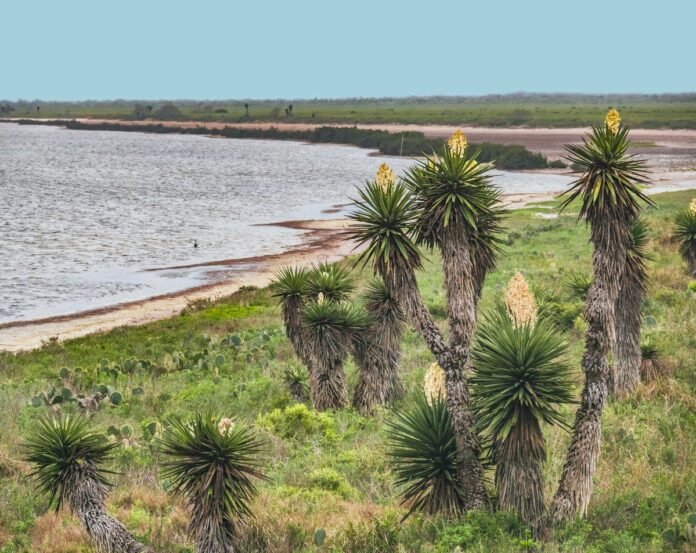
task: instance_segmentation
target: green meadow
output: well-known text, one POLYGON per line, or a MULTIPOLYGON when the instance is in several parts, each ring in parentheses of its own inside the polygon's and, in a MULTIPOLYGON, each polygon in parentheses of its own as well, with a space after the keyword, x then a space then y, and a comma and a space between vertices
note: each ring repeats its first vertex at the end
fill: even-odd
MULTIPOLYGON (((21 444, 39 416, 52 410, 42 398, 101 385, 117 400, 103 402, 90 425, 119 445, 109 468, 114 471, 108 507, 137 537, 161 553, 187 553, 194 549, 185 532, 189 517, 183 505, 166 493, 167 483, 157 475, 161 456, 155 447, 159 425, 172 415, 188 416, 198 411, 236 417, 253 426, 265 444, 264 462, 270 482, 259 482, 260 495, 253 502, 254 517, 243 530, 243 551, 262 552, 512 552, 534 550, 537 546, 514 515, 475 511, 456 521, 416 514, 402 522, 406 509, 400 505, 387 450, 387 424, 396 409, 408 405, 422 388, 424 372, 434 359, 418 334, 410 328, 403 337, 401 371, 407 390, 403 400, 367 419, 352 409, 321 413, 291 399, 283 377, 287 368, 301 366, 284 334, 277 304, 269 289, 245 289, 216 303, 192 305, 180 316, 143 326, 125 328, 62 343, 52 342, 33 352, 0 355, 0 553, 72 553, 94 551, 76 519, 64 510, 55 515, 27 478, 29 467, 22 461, 21 444)), ((555 529, 542 551, 572 553, 694 551, 696 543, 696 291, 670 238, 674 215, 688 204, 694 192, 676 192, 654 196, 658 207, 646 213, 650 229, 649 295, 643 310, 644 336, 657 346, 663 357, 663 374, 657 381, 640 386, 633 398, 609 403, 602 424, 602 451, 588 517, 555 529)), ((506 243, 498 268, 488 278, 479 312, 491 310, 515 271, 522 271, 538 297, 546 298, 551 314, 569 341, 577 394, 582 384, 580 364, 585 326, 582 302, 564 282, 570 271, 590 272, 588 233, 573 207, 556 218, 543 217, 556 212, 555 201, 512 212, 507 220, 506 243)), ((418 280, 427 303, 439 323, 445 324, 445 298, 439 259, 431 254, 418 280)), ((560 475, 570 435, 555 426, 545 430, 548 447, 545 469, 546 495, 550 498, 560 475)), ((546 107, 530 110, 538 124, 583 124, 606 107, 546 107)), ((450 107, 465 115, 467 107, 394 106, 393 120, 431 122, 450 107)), ((671 106, 648 104, 643 116, 676 122, 671 106)), ((348 117, 350 112, 328 105, 322 117, 348 117)), ((356 110, 367 121, 376 115, 375 106, 365 105, 356 110)), ((351 361, 347 366, 350 390, 355 387, 356 371, 351 361)), ((359 287, 364 287, 371 275, 355 268, 359 287)), ((493 124, 496 105, 480 124, 493 124)), ((62 412, 76 411, 75 403, 63 402, 62 412)), ((568 423, 572 421, 574 406, 564 408, 568 423)), ((683 118, 693 113, 678 105, 683 118)), ((298 118, 307 112, 296 106, 298 118)))
POLYGON ((588 126, 603 118, 608 107, 615 107, 620 110, 625 123, 635 128, 696 128, 696 94, 648 95, 606 95, 514 94, 476 97, 445 97, 319 100, 157 101, 125 101, 69 103, 34 101, 23 101, 11 104, 16 110, 7 115, 15 117, 87 117, 102 118, 217 121, 231 123, 244 121, 329 123, 393 123, 471 125, 501 127, 565 127, 588 126))

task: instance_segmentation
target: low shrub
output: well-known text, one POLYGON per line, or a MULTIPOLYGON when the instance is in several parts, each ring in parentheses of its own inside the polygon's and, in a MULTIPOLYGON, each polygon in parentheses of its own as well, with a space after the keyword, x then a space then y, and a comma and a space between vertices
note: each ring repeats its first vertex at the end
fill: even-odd
POLYGON ((292 438, 300 440, 318 436, 331 440, 336 439, 336 422, 331 414, 310 410, 305 404, 295 404, 282 409, 275 409, 269 413, 258 417, 256 424, 283 438, 292 438))

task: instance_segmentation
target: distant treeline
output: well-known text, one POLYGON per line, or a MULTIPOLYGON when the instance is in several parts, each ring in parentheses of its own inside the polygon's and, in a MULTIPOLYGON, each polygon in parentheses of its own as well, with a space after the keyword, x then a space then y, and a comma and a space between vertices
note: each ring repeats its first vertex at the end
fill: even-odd
MULTIPOLYGON (((265 129, 244 128, 229 126, 222 128, 209 128, 205 126, 178 126, 158 124, 133 124, 109 122, 87 123, 70 120, 60 120, 42 121, 31 119, 12 121, 20 124, 60 126, 75 130, 96 130, 157 133, 164 134, 187 134, 221 136, 227 138, 284 140, 303 141, 313 143, 327 143, 351 145, 376 150, 385 155, 421 156, 437 150, 443 146, 443 139, 428 138, 421 132, 409 131, 401 133, 394 133, 378 130, 361 129, 354 127, 336 127, 326 126, 318 127, 313 130, 282 130, 276 127, 265 129)), ((541 154, 532 152, 520 145, 505 145, 485 142, 471 145, 479 154, 478 160, 483 162, 494 161, 497 168, 508 170, 539 169, 551 167, 564 167, 564 163, 557 161, 549 163, 546 157, 541 154)))

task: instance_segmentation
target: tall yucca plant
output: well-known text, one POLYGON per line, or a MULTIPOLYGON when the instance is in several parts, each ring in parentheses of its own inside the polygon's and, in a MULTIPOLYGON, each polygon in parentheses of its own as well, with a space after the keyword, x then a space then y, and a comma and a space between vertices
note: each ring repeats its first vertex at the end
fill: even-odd
POLYGON ((409 281, 415 279, 415 271, 422 267, 422 263, 420 253, 411 236, 415 218, 413 200, 409 191, 403 184, 396 182, 385 187, 373 181, 366 183, 365 187, 358 190, 359 198, 353 201, 355 208, 350 217, 355 221, 350 234, 364 249, 358 259, 363 264, 373 262, 377 273, 383 278, 390 289, 403 292, 403 288, 410 285, 409 281))
POLYGON ((372 263, 375 272, 382 280, 390 296, 395 299, 407 318, 412 321, 424 337, 431 350, 437 355, 446 355, 447 346, 441 333, 425 305, 419 292, 416 273, 423 266, 420 253, 412 235, 415 222, 414 202, 409 189, 400 182, 393 181, 386 184, 374 181, 366 183, 364 188, 358 190, 359 198, 354 201, 354 210, 350 216, 356 223, 352 226, 351 237, 364 249, 357 261, 363 264, 372 263))
POLYGON ((236 551, 240 525, 248 517, 252 515, 250 503, 257 494, 254 479, 265 479, 259 458, 264 446, 248 427, 218 417, 198 414, 189 422, 176 418, 169 421, 167 430, 159 445, 160 451, 167 458, 162 465, 161 477, 168 482, 172 493, 183 498, 189 507, 191 515, 189 530, 195 542, 195 550, 200 553, 232 553, 236 551))
POLYGON ((673 238, 678 245, 679 251, 682 257, 687 264, 689 272, 696 277, 696 198, 687 210, 681 212, 676 216, 673 238))
POLYGON ((553 501, 552 516, 557 522, 586 514, 592 491, 592 478, 599 455, 601 432, 601 417, 607 398, 611 372, 607 359, 614 337, 616 303, 630 243, 630 229, 645 205, 651 203, 640 188, 646 181, 645 165, 643 161, 627 154, 630 143, 627 129, 621 126, 618 113, 611 109, 604 126, 596 126, 589 137, 583 139, 583 144, 566 146, 569 161, 581 168, 581 174, 566 194, 566 199, 561 205, 562 210, 576 200, 580 200, 580 215, 591 227, 590 239, 594 246, 593 259, 594 282, 589 291, 585 309, 585 317, 588 327, 582 364, 585 378, 581 404, 577 412, 571 441, 558 490, 553 501))
POLYGON ((302 312, 306 303, 306 298, 309 293, 308 283, 310 276, 310 269, 286 267, 276 273, 274 281, 272 285, 273 295, 279 299, 282 316, 287 336, 291 343, 299 359, 309 368, 311 367, 311 354, 307 343, 306 330, 303 325, 302 312))
POLYGON ((475 325, 477 304, 486 274, 494 267, 500 243, 496 233, 500 228, 504 214, 500 202, 500 192, 491 182, 492 164, 476 162, 476 153, 469 152, 462 134, 455 134, 439 154, 418 163, 406 173, 405 181, 413 193, 416 218, 416 239, 418 244, 431 248, 438 247, 441 253, 447 301, 450 355, 438 360, 446 375, 446 396, 455 429, 460 463, 460 478, 475 507, 482 506, 486 498, 483 486, 483 468, 478 458, 479 446, 473 426, 465 368, 475 325))
POLYGON ((131 553, 147 551, 147 547, 137 541, 120 522, 109 515, 105 506, 109 485, 107 478, 108 471, 102 465, 109 460, 115 446, 106 441, 103 436, 89 430, 87 419, 66 415, 53 418, 39 418, 24 444, 25 458, 33 467, 31 475, 40 491, 48 495, 50 503, 58 510, 65 504, 75 513, 90 537, 94 542, 99 553, 131 553))
POLYGON ((400 358, 400 341, 404 325, 404 315, 397 302, 381 279, 375 279, 370 283, 364 297, 365 308, 370 320, 369 327, 354 341, 354 356, 358 369, 358 381, 354 396, 354 406, 364 413, 370 413, 376 407, 398 398, 402 393, 403 389, 398 370, 400 358))
POLYGON ((542 470, 546 457, 546 446, 541 427, 542 423, 567 426, 559 410, 560 405, 572 402, 571 370, 564 360, 567 349, 565 341, 552 324, 542 319, 536 323, 530 319, 523 323, 517 323, 502 308, 485 317, 477 332, 477 338, 473 349, 474 373, 472 380, 473 405, 477 416, 477 430, 483 435, 489 437, 491 460, 495 465, 495 477, 499 505, 502 509, 516 511, 524 521, 537 530, 541 527, 545 511, 542 470))
POLYGON ((445 399, 434 397, 430 403, 422 393, 415 399, 408 409, 398 412, 392 421, 388 422, 389 434, 389 453, 393 463, 397 486, 401 489, 402 501, 409 509, 407 516, 416 511, 422 511, 430 514, 443 513, 449 515, 457 515, 467 509, 466 495, 460 484, 456 442, 452 420, 445 399))
POLYGON ((495 267, 498 254, 503 242, 499 235, 505 212, 501 207, 499 190, 492 185, 492 163, 477 163, 477 153, 445 147, 439 154, 418 163, 406 173, 405 181, 412 191, 417 219, 416 235, 417 243, 431 248, 436 247, 440 248, 444 257, 450 249, 459 248, 461 253, 467 250, 470 258, 472 276, 476 295, 480 295, 487 273, 495 267))
POLYGON ((453 240, 452 233, 467 240, 478 293, 480 293, 486 274, 495 267, 497 257, 503 242, 499 235, 505 212, 501 208, 499 189, 492 185, 492 163, 477 163, 477 153, 445 147, 439 154, 418 163, 406 173, 405 180, 414 194, 418 225, 416 235, 418 243, 432 248, 437 247, 447 249, 447 242, 453 240))
POLYGON ((344 366, 354 342, 369 325, 369 320, 364 311, 350 304, 325 300, 309 302, 303 313, 303 317, 307 330, 308 342, 315 364, 310 374, 310 390, 313 403, 317 410, 337 409, 347 406, 347 393, 344 366))
POLYGON ((485 505, 486 501, 479 444, 473 429, 465 372, 478 297, 485 274, 494 265, 496 249, 493 239, 501 214, 496 203, 497 195, 489 180, 490 165, 479 164, 467 152, 466 141, 462 133, 455 133, 440 157, 432 156, 409 171, 404 182, 370 182, 360 193, 352 218, 357 222, 352 236, 360 243, 367 245, 361 259, 372 261, 376 272, 380 275, 408 318, 420 332, 429 348, 447 375, 447 403, 453 419, 457 447, 459 476, 467 508, 477 508, 485 505), (442 249, 451 338, 448 344, 424 303, 419 291, 415 272, 421 265, 417 243, 442 249))
POLYGON ((647 255, 648 227, 645 219, 638 219, 632 224, 625 267, 615 310, 615 329, 614 360, 615 366, 614 370, 612 392, 619 397, 624 397, 633 392, 640 381, 641 353, 640 341, 642 316, 641 310, 647 291, 647 255))

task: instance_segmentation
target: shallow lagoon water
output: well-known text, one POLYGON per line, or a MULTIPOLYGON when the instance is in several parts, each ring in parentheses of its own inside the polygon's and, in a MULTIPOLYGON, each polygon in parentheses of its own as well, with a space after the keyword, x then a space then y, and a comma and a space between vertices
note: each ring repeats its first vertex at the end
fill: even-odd
MULTIPOLYGON (((337 217, 346 213, 322 213, 327 209, 347 203, 356 186, 373 176, 380 163, 387 160, 398 174, 406 168, 412 160, 371 156, 368 150, 338 145, 313 145, 285 141, 214 139, 202 136, 66 130, 62 128, 1 123, 0 128, 0 249, 3 261, 0 276, 0 323, 71 313, 181 290, 200 284, 207 277, 204 269, 143 272, 149 268, 192 264, 277 253, 299 244, 304 233, 283 227, 254 225, 292 220, 337 217)), ((553 174, 497 173, 495 181, 507 193, 557 191, 563 189, 570 179, 553 174)))

